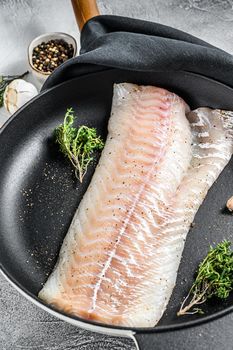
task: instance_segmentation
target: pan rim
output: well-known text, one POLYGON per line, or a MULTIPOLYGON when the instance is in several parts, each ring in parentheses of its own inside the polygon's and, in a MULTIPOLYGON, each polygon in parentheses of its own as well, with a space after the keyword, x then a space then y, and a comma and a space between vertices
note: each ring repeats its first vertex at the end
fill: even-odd
POLYGON ((1 264, 0 267, 0 272, 5 279, 25 298, 41 309, 56 317, 61 320, 65 321, 70 324, 80 327, 87 330, 104 334, 108 333, 110 335, 130 337, 137 334, 165 333, 169 332, 178 331, 182 329, 186 329, 202 325, 223 317, 233 312, 233 305, 222 310, 206 316, 199 320, 198 319, 190 321, 178 323, 179 324, 169 325, 149 327, 126 327, 109 325, 93 321, 89 321, 76 316, 70 316, 66 314, 61 311, 56 309, 40 300, 37 296, 30 292, 25 288, 11 276, 1 264))
MULTIPOLYGON (((60 319, 64 320, 69 323, 83 328, 101 333, 107 333, 115 335, 131 337, 135 334, 146 333, 154 333, 175 331, 201 325, 202 324, 213 321, 226 315, 233 311, 233 305, 229 306, 222 310, 203 317, 199 321, 198 319, 179 323, 172 325, 160 325, 153 327, 124 327, 107 325, 92 321, 88 321, 78 317, 66 315, 66 314, 53 308, 42 301, 35 295, 22 286, 7 270, 0 260, 0 271, 7 281, 27 299, 37 306, 60 319)), ((10 123, 20 114, 22 110, 45 94, 49 93, 55 89, 58 89, 76 80, 84 79, 89 76, 94 76, 102 74, 109 71, 125 71, 121 69, 112 69, 110 68, 76 77, 68 80, 41 92, 22 107, 7 120, 0 130, 0 137, 10 123)), ((199 74, 186 71, 172 71, 178 73, 182 73, 186 75, 194 77, 194 76, 215 84, 220 85, 226 89, 229 89, 233 94, 233 88, 218 81, 199 74)), ((154 73, 162 72, 161 70, 154 73)))

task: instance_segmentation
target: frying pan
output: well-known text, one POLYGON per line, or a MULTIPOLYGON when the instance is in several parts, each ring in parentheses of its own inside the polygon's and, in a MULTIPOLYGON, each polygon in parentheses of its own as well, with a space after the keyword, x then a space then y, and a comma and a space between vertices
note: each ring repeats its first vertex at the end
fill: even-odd
MULTIPOLYGON (((53 140, 53 129, 62 122, 66 108, 72 106, 79 116, 78 123, 96 127, 100 135, 105 139, 107 134, 107 124, 111 107, 113 83, 124 82, 161 86, 175 92, 185 99, 192 109, 203 106, 233 110, 233 90, 227 86, 203 76, 182 71, 148 73, 115 69, 87 75, 67 81, 38 95, 10 118, 0 132, 0 268, 3 274, 17 290, 35 304, 53 315, 76 326, 90 330, 117 336, 132 337, 138 349, 184 349, 182 340, 179 336, 179 330, 186 330, 187 335, 193 332, 194 327, 225 315, 233 310, 231 299, 220 303, 216 300, 205 305, 205 315, 177 317, 176 313, 183 298, 187 293, 192 283, 194 273, 200 260, 205 256, 210 244, 216 243, 224 239, 232 240, 232 217, 224 211, 226 201, 231 194, 233 183, 233 161, 231 160, 209 192, 195 219, 195 225, 189 232, 182 259, 175 288, 166 312, 158 325, 153 328, 126 328, 109 326, 67 315, 42 302, 37 296, 40 289, 55 265, 59 250, 75 211, 91 180, 98 158, 90 167, 82 185, 77 182, 67 161, 63 158, 53 140)), ((81 28, 85 20, 97 13, 92 1, 73 1, 75 11, 79 10, 77 17, 81 28)))

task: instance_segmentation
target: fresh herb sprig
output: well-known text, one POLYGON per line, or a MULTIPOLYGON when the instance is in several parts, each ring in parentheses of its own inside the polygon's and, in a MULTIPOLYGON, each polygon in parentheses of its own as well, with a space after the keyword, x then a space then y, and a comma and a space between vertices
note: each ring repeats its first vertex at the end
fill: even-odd
POLYGON ((66 113, 63 124, 59 125, 55 130, 55 138, 60 147, 61 152, 69 159, 73 166, 75 170, 75 176, 82 182, 85 175, 87 171, 88 166, 93 159, 93 152, 97 150, 103 150, 104 144, 101 137, 97 136, 97 132, 95 128, 91 128, 87 126, 83 125, 78 128, 72 127, 75 119, 73 108, 69 108, 66 113))
POLYGON ((0 76, 0 107, 4 106, 3 105, 3 98, 4 92, 8 84, 9 85, 13 80, 18 79, 20 79, 24 77, 24 76, 28 74, 28 71, 20 75, 4 76, 0 76))
POLYGON ((187 296, 184 300, 178 313, 176 314, 179 316, 188 314, 203 313, 202 309, 199 308, 198 305, 202 304, 208 299, 214 296, 221 299, 226 299, 231 291, 233 291, 233 252, 230 248, 231 242, 225 240, 217 245, 215 248, 211 247, 206 257, 199 266, 196 278, 187 296))

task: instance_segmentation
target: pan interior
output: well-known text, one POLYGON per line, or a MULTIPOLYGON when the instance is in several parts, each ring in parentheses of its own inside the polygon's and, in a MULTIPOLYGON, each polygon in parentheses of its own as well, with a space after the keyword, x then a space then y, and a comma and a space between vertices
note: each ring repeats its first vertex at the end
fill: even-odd
MULTIPOLYGON (((26 292, 35 298, 55 264, 61 244, 77 207, 85 192, 93 174, 97 160, 90 168, 82 185, 77 182, 68 163, 59 152, 53 141, 53 130, 63 119, 67 107, 73 107, 78 116, 76 124, 86 124, 97 128, 99 134, 106 139, 107 125, 111 107, 113 82, 127 82, 161 86, 177 93, 189 103, 192 109, 201 106, 206 106, 233 110, 233 91, 224 85, 194 74, 182 72, 169 72, 145 73, 116 70, 102 72, 71 80, 38 96, 11 119, 1 131, 0 144, 0 248, 0 266, 10 279, 26 292)), ((193 275, 200 261, 209 249, 209 245, 217 243, 223 239, 232 240, 232 217, 224 209, 226 201, 232 193, 233 183, 233 161, 230 162, 209 192, 195 219, 195 226, 189 231, 175 289, 166 312, 160 322, 161 326, 172 327, 181 322, 189 322, 198 319, 202 320, 207 316, 228 309, 232 303, 232 297, 225 301, 214 300, 206 305, 204 315, 177 318, 176 313, 183 298, 192 284, 193 275)))

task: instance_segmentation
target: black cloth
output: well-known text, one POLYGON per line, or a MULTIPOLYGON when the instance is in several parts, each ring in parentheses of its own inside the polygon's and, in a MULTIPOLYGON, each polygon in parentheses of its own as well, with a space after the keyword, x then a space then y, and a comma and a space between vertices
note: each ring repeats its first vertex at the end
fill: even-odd
POLYGON ((81 48, 79 56, 69 60, 56 69, 44 84, 43 89, 49 88, 69 79, 101 70, 112 68, 118 68, 137 71, 174 71, 178 70, 196 73, 212 78, 233 87, 233 56, 191 35, 173 28, 156 23, 123 17, 106 15, 107 16, 97 16, 89 20, 85 25, 81 33, 81 48))

